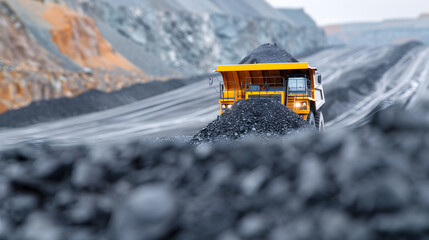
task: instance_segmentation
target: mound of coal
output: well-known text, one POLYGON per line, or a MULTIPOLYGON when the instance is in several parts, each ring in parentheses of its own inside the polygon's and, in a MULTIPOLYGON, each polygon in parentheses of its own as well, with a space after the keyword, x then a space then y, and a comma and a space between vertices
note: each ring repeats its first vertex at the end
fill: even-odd
POLYGON ((197 144, 204 142, 215 142, 221 140, 236 140, 242 138, 244 135, 249 134, 271 136, 283 136, 301 129, 306 128, 310 129, 311 126, 297 114, 280 103, 276 101, 268 99, 249 99, 245 100, 241 100, 235 103, 232 108, 224 112, 224 113, 193 137, 190 143, 197 144))
POLYGON ((159 81, 154 81, 142 84, 136 84, 118 91, 107 93, 96 90, 91 90, 73 98, 64 98, 35 102, 26 107, 19 109, 6 112, 0 115, 0 128, 9 128, 22 127, 38 123, 52 121, 108 109, 127 104, 176 89, 195 82, 204 78, 200 76, 187 79, 173 79, 165 82, 159 81))
POLYGON ((289 63, 298 62, 298 60, 296 59, 290 54, 285 50, 281 48, 274 43, 274 44, 267 43, 262 45, 253 51, 240 62, 239 64, 248 64, 271 63, 289 63))
POLYGON ((139 142, 92 148, 80 147, 25 146, 0 153, 0 239, 25 239, 74 240, 79 239, 176 240, 227 239, 308 240, 333 240, 337 239, 358 240, 406 239, 421 240, 427 239, 429 227, 429 179, 428 148, 429 124, 427 116, 420 113, 391 110, 379 113, 367 128, 319 134, 308 133, 265 144, 247 142, 232 146, 227 144, 201 145, 195 148, 191 145, 174 143, 151 145, 139 142))

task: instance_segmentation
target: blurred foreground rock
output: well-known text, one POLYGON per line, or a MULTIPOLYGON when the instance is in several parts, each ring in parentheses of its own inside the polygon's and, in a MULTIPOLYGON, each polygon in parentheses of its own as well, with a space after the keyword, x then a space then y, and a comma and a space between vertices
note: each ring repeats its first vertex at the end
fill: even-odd
POLYGON ((201 145, 197 147, 182 143, 164 143, 156 145, 140 142, 93 148, 82 146, 62 148, 45 145, 22 146, 0 153, 0 235, 10 239, 169 239, 191 240, 210 239, 280 239, 330 239, 370 240, 375 239, 426 239, 429 228, 429 189, 428 185, 429 125, 428 115, 421 112, 408 112, 392 108, 378 113, 369 124, 363 128, 337 131, 320 134, 310 132, 261 143, 254 140, 243 141, 233 146, 229 144, 201 145))

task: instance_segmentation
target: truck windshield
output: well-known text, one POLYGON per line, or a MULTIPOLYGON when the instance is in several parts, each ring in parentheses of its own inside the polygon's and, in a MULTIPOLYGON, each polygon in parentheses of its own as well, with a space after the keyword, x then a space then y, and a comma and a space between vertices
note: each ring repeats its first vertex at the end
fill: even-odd
POLYGON ((303 77, 291 77, 293 78, 289 78, 288 84, 288 88, 290 92, 300 92, 305 93, 307 89, 307 79, 303 77))

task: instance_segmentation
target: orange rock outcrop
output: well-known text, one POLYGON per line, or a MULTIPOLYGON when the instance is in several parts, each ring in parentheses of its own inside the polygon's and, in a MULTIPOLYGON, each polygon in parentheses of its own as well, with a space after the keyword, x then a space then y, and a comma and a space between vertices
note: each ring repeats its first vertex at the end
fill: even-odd
POLYGON ((80 65, 91 68, 96 69, 114 70, 120 68, 129 71, 140 72, 140 70, 113 49, 111 45, 103 38, 96 25, 93 19, 75 12, 63 5, 60 5, 49 3, 43 16, 44 19, 52 25, 51 32, 52 36, 52 40, 57 46, 61 53, 67 56, 80 65))
POLYGON ((22 69, 28 69, 35 70, 40 69, 49 70, 62 69, 62 67, 58 64, 48 51, 32 41, 26 33, 26 30, 21 22, 12 22, 10 18, 6 15, 0 14, 0 62, 13 62, 18 67, 22 69))
POLYGON ((50 4, 43 16, 52 24, 52 38, 62 52, 80 65, 94 69, 92 74, 66 71, 57 61, 56 57, 37 43, 30 37, 26 28, 19 18, 8 5, 4 4, 0 15, 0 113, 26 106, 35 101, 46 100, 63 97, 73 97, 91 89, 95 89, 107 92, 117 90, 138 83, 144 82, 148 80, 139 70, 119 54, 115 52, 107 41, 105 41, 97 29, 93 20, 68 10, 65 6, 50 4), (103 71, 121 69, 123 71, 103 71))

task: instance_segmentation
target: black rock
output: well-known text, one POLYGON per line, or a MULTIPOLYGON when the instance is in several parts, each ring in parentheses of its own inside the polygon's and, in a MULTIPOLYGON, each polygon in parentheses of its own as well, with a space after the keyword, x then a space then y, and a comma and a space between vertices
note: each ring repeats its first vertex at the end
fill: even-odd
POLYGON ((392 212, 397 211, 410 204, 411 195, 410 188, 406 180, 402 177, 381 171, 380 171, 374 176, 370 175, 365 177, 365 179, 361 179, 357 184, 343 192, 342 199, 341 199, 345 206, 349 208, 353 213, 362 214, 373 214, 379 212, 392 212))
POLYGON ((75 187, 85 189, 96 189, 101 188, 104 183, 104 172, 102 168, 101 167, 94 164, 82 161, 77 163, 74 167, 72 175, 71 182, 75 187))
POLYGON ((344 213, 340 211, 332 210, 324 210, 319 219, 320 231, 321 232, 320 237, 322 239, 338 240, 345 239, 351 239, 351 232, 353 228, 348 216, 344 213))
POLYGON ((143 186, 133 191, 129 197, 115 212, 114 218, 112 223, 115 239, 132 240, 155 240, 164 237, 174 230, 177 223, 176 218, 178 213, 178 209, 173 194, 169 188, 163 185, 149 185, 147 186, 143 186))
POLYGON ((45 180, 52 180, 56 181, 64 179, 71 171, 71 166, 61 161, 49 160, 42 160, 40 161, 36 161, 34 164, 33 173, 35 177, 45 180))
POLYGON ((7 239, 11 236, 13 231, 12 226, 12 224, 7 220, 3 218, 0 218, 0 239, 7 239))
POLYGON ((240 64, 248 64, 271 63, 289 63, 298 62, 298 60, 296 59, 285 50, 281 48, 274 43, 275 44, 266 43, 254 50, 239 63, 240 64))
POLYGON ((308 199, 316 196, 323 193, 326 189, 327 179, 326 181, 325 170, 322 164, 318 161, 314 159, 310 158, 305 160, 304 160, 301 166, 299 175, 299 179, 298 192, 304 199, 308 199))
POLYGON ((58 188, 58 186, 53 184, 50 184, 46 182, 32 177, 21 176, 19 177, 15 177, 10 179, 11 186, 14 191, 19 192, 23 192, 32 194, 36 195, 41 198, 48 196, 51 196, 55 194, 58 188))
POLYGON ((222 140, 236 140, 241 138, 247 134, 262 136, 284 136, 302 129, 314 129, 296 113, 280 103, 269 99, 249 99, 247 100, 241 100, 235 103, 231 109, 223 114, 194 136, 190 143, 197 144, 204 142, 214 142, 222 140))
POLYGON ((74 225, 81 225, 88 224, 92 223, 96 221, 102 221, 102 219, 96 219, 97 215, 96 216, 97 212, 96 206, 97 206, 96 200, 93 196, 84 195, 79 197, 78 196, 76 203, 69 207, 67 211, 65 213, 67 217, 68 221, 74 225))
MULTIPOLYGON (((360 128, 328 132, 323 134, 307 131, 281 138, 257 138, 234 142, 193 145, 172 142, 157 144, 136 141, 129 143, 116 143, 114 147, 103 146, 107 151, 96 150, 90 146, 71 147, 43 146, 36 150, 36 155, 24 158, 8 154, 0 154, 0 238, 13 239, 67 239, 82 240, 123 239, 196 240, 205 239, 226 240, 289 239, 294 240, 309 239, 334 240, 344 239, 357 240, 402 239, 425 240, 429 231, 429 181, 428 142, 429 129, 410 122, 386 128, 373 122, 360 128), (60 174, 63 165, 73 173, 60 174), (61 164, 44 164, 53 158, 61 164)), ((265 134, 266 128, 282 130, 280 126, 258 125, 266 120, 254 122, 254 115, 236 126, 234 121, 225 121, 237 134, 243 130, 265 134)), ((207 133, 221 135, 224 130, 213 124, 207 127, 207 133)), ((394 116, 419 115, 393 108, 394 116)), ((22 146, 26 152, 35 147, 22 146)), ((293 127, 295 117, 288 120, 293 127)))
POLYGON ((252 171, 248 173, 243 176, 240 184, 240 188, 241 190, 245 195, 250 197, 257 193, 267 179, 270 173, 267 169, 263 168, 259 168, 257 169, 252 171))
POLYGON ((29 216, 26 222, 22 227, 20 231, 20 235, 21 235, 20 239, 27 240, 63 240, 65 237, 63 229, 57 224, 52 217, 47 214, 39 212, 36 212, 29 216))
POLYGON ((248 239, 252 239, 264 236, 269 227, 269 223, 265 216, 255 214, 251 214, 246 216, 240 221, 238 228, 238 231, 243 238, 248 239))
POLYGON ((5 202, 7 213, 10 217, 9 220, 14 223, 19 224, 23 222, 27 216, 36 210, 37 210, 38 206, 39 206, 39 202, 38 198, 33 195, 25 194, 17 194, 12 196, 6 201, 5 202))
POLYGON ((423 233, 429 229, 429 216, 427 211, 419 211, 415 209, 411 209, 400 213, 381 215, 376 217, 371 221, 376 231, 384 235, 384 236, 388 236, 392 239, 396 239, 398 235, 399 236, 407 236, 410 238, 421 238, 423 233))

